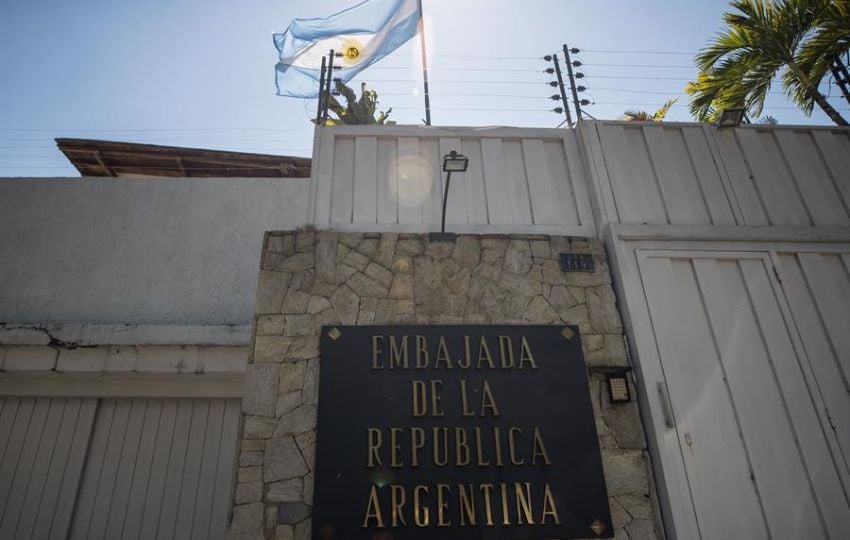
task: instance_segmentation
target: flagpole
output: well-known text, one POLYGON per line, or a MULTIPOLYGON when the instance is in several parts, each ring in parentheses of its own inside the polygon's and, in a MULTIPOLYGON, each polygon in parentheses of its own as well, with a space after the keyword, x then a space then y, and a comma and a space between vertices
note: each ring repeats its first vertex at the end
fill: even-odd
POLYGON ((424 92, 425 112, 426 116, 425 120, 425 124, 431 126, 429 86, 428 79, 428 72, 426 52, 424 17, 424 12, 422 6, 422 0, 418 0, 418 6, 420 14, 420 31, 421 53, 424 87, 424 92))

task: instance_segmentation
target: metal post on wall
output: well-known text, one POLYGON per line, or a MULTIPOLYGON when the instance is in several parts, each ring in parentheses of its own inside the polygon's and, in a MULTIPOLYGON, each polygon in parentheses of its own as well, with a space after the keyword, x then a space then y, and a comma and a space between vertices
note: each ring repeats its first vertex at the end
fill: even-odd
POLYGON ((322 59, 320 75, 319 86, 319 94, 317 106, 317 112, 316 117, 315 124, 318 125, 322 122, 322 118, 324 107, 324 94, 323 90, 325 86, 325 79, 327 60, 323 55, 322 59))
POLYGON ((572 64, 570 56, 570 51, 566 43, 563 46, 563 50, 565 57, 566 66, 568 71, 568 76, 570 80, 570 87, 572 92, 575 108, 577 120, 579 122, 582 118, 582 113, 576 87, 576 80, 572 68, 572 64))
POLYGON ((325 81, 325 94, 323 100, 323 108, 321 122, 324 126, 328 118, 328 105, 331 88, 331 83, 333 79, 333 72, 335 52, 332 48, 329 53, 326 78, 325 81))
POLYGON ((568 125, 572 128, 573 122, 571 116, 569 104, 564 87, 564 83, 557 55, 553 54, 552 56, 562 102, 564 106, 564 111, 566 115, 568 125))

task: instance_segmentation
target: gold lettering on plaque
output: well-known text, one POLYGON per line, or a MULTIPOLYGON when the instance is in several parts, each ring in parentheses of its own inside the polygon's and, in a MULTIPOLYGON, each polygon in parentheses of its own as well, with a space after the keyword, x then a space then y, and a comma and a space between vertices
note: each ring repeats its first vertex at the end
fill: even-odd
POLYGON ((464 345, 465 355, 461 358, 457 360, 458 367, 466 369, 471 367, 471 350, 470 335, 464 335, 464 345))
POLYGON ((467 388, 467 384, 466 380, 462 379, 460 381, 461 396, 462 412, 462 416, 474 416, 474 411, 469 409, 468 401, 467 388))
POLYGON ((535 426, 534 431, 533 453, 532 460, 532 465, 536 465, 538 456, 542 457, 544 465, 551 465, 551 463, 538 427, 535 426))
POLYGON ((408 335, 401 336, 400 344, 397 344, 395 336, 389 336, 390 351, 389 352, 389 369, 394 369, 399 368, 408 369, 409 367, 407 341, 408 343, 408 335))
POLYGON ((480 489, 484 495, 485 503, 485 508, 486 526, 494 526, 491 501, 491 496, 494 490, 494 484, 485 483, 480 485, 480 489))
POLYGON ((444 427, 441 428, 437 427, 433 427, 433 463, 438 466, 446 466, 448 458, 448 438, 447 434, 448 428, 444 427), (442 447, 442 460, 439 455, 439 454, 441 445, 442 447), (442 432, 442 441, 441 443, 439 434, 442 432))
POLYGON ((419 460, 421 451, 425 443, 425 432, 423 428, 413 427, 411 430, 411 465, 414 467, 419 466, 419 460))
POLYGON ((506 335, 499 335, 498 337, 500 352, 501 367, 504 369, 513 368, 515 363, 511 338, 506 335))
POLYGON ((370 528, 369 519, 375 519, 375 527, 384 528, 384 523, 381 511, 376 486, 373 484, 371 488, 367 507, 362 528, 370 528))
POLYGON ((476 465, 479 466, 489 466, 490 464, 489 460, 485 461, 483 454, 483 446, 481 432, 481 427, 476 427, 474 428, 476 443, 477 462, 476 465))
POLYGON ((404 526, 408 525, 404 517, 403 510, 406 500, 406 495, 404 487, 399 485, 391 485, 391 497, 392 513, 391 517, 392 527, 398 527, 400 522, 404 526))
POLYGON ((490 408, 490 416, 500 416, 500 414, 488 382, 485 379, 482 394, 481 412, 480 416, 485 416, 485 411, 490 408))
POLYGON ((460 526, 475 526, 476 524, 475 509, 472 492, 473 488, 473 484, 458 484, 458 489, 460 508, 460 526))
POLYGON ((465 466, 469 465, 470 459, 470 449, 468 445, 466 431, 464 428, 456 427, 455 432, 456 462, 456 466, 465 466))
POLYGON ((384 366, 381 359, 382 353, 382 345, 384 336, 378 335, 371 336, 372 344, 372 364, 371 368, 374 370, 383 369, 384 366))
POLYGON ((523 483, 515 483, 515 489, 517 512, 517 524, 535 524, 531 508, 531 482, 525 482, 523 483))
POLYGON ((368 450, 367 467, 372 468, 383 465, 379 454, 379 450, 382 444, 382 430, 375 428, 368 428, 368 450))
POLYGON ((418 369, 423 369, 428 368, 430 361, 425 336, 421 335, 415 335, 416 353, 416 360, 415 367, 418 369))
POLYGON ((412 414, 415 418, 427 415, 427 389, 424 381, 416 380, 412 380, 412 414))
POLYGON ((480 337, 479 353, 478 360, 476 368, 481 369, 485 360, 490 369, 495 369, 495 365, 492 359, 492 356, 485 340, 484 335, 480 337))
POLYGON ((495 448, 496 461, 495 465, 500 467, 504 465, 502 456, 501 435, 500 437, 501 428, 495 426, 493 429, 495 448))
POLYGON ((391 445, 391 462, 390 466, 393 468, 398 468, 403 466, 401 459, 401 442, 400 438, 402 433, 402 428, 393 427, 389 428, 391 445))
POLYGON ((547 516, 552 516, 554 524, 560 525, 561 523, 553 496, 548 482, 545 486, 543 508, 540 524, 545 526, 547 516))
POLYGON ((428 494, 428 487, 423 485, 417 485, 414 489, 414 521, 417 527, 425 527, 429 525, 430 512, 429 507, 421 505, 421 497, 420 493, 428 494))
POLYGON ((432 411, 431 416, 442 417, 444 414, 441 404, 442 394, 442 380, 431 380, 431 395, 432 411))
POLYGON ((530 347, 524 335, 521 341, 521 348, 519 364, 519 369, 523 369, 524 364, 528 363, 531 369, 539 369, 534 359, 530 347))
POLYGON ((437 492, 437 520, 436 527, 447 527, 451 525, 451 521, 445 521, 445 511, 448 507, 448 503, 444 494, 444 491, 450 492, 450 487, 446 484, 436 484, 437 492))
POLYGON ((509 511, 508 506, 507 483, 500 483, 501 501, 501 506, 503 519, 502 524, 506 526, 511 525, 509 511))
POLYGON ((440 335, 437 353, 435 360, 434 367, 439 369, 441 362, 444 363, 446 368, 451 369, 453 368, 451 360, 449 356, 445 339, 443 335, 440 335))

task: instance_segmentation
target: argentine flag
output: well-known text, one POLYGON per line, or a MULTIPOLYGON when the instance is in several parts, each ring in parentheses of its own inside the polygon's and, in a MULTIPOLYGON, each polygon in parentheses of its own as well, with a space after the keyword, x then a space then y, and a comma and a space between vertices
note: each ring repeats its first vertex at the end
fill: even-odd
POLYGON ((332 49, 343 56, 335 58, 333 76, 347 82, 361 71, 390 53, 416 34, 421 17, 419 0, 368 0, 351 8, 322 19, 294 19, 283 34, 274 34, 274 43, 279 52, 279 61, 276 66, 277 95, 305 98, 316 98, 319 94, 321 59, 332 49))

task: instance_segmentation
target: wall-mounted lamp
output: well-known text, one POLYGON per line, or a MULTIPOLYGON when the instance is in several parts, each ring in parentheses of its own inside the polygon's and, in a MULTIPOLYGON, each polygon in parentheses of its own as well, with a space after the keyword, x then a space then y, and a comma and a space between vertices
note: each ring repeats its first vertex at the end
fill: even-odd
POLYGON ((715 122, 715 126, 718 128, 731 128, 740 126, 746 117, 744 108, 730 108, 721 111, 715 122))
POLYGON ((624 371, 619 373, 608 373, 606 377, 606 382, 608 387, 610 402, 613 403, 625 403, 631 401, 631 398, 627 373, 624 371))
POLYGON ((604 373, 610 403, 614 404, 619 403, 629 403, 632 399, 628 375, 632 367, 624 366, 595 366, 590 368, 590 372, 604 373))
POLYGON ((452 233, 446 233, 445 228, 447 200, 452 172, 466 172, 468 165, 468 158, 452 150, 450 153, 443 156, 442 171, 447 173, 446 184, 444 191, 442 212, 441 229, 439 233, 433 232, 429 234, 429 239, 433 241, 450 241, 456 239, 456 234, 452 233))

